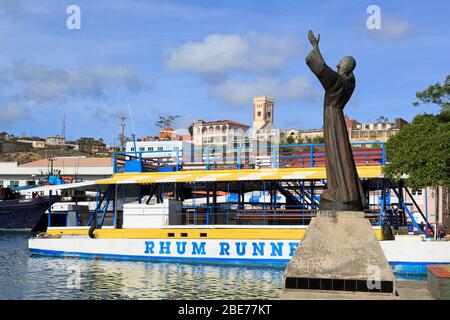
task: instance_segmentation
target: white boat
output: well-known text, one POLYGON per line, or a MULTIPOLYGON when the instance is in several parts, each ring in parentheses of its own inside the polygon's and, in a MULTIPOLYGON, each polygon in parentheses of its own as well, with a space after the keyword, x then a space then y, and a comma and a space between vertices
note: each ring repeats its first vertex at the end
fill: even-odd
MULTIPOLYGON (((133 154, 122 159, 122 169, 115 167, 113 177, 96 182, 98 193, 96 208, 91 214, 89 221, 80 223, 79 213, 75 210, 51 213, 47 233, 29 240, 29 248, 32 254, 59 256, 201 263, 237 264, 284 267, 289 262, 307 229, 307 225, 317 211, 317 197, 315 192, 326 177, 325 167, 249 169, 143 172, 145 156, 133 154), (54 214, 66 215, 66 226, 51 226, 51 219, 54 214), (258 193, 258 201, 249 195, 254 191, 258 193), (130 203, 130 189, 135 193, 134 200, 130 203), (128 168, 133 172, 120 172, 124 168, 128 168)), ((438 263, 450 264, 450 242, 438 241, 423 241, 421 236, 398 236, 393 240, 385 240, 379 223, 384 214, 380 209, 366 216, 379 221, 372 227, 394 272, 400 274, 426 274, 426 265, 438 263)), ((360 178, 375 181, 378 186, 383 178, 381 166, 357 166, 360 178)), ((416 227, 413 215, 408 215, 416 227)), ((115 165, 120 162, 115 156, 115 165)), ((406 220, 404 211, 402 221, 406 220)))

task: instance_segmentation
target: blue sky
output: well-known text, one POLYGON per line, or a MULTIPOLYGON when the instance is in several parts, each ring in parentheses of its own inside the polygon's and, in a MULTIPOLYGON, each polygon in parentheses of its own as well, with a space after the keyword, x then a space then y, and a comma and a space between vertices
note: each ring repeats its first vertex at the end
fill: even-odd
MULTIPOLYGON (((321 34, 321 50, 328 64, 333 68, 342 56, 351 55, 356 59, 357 88, 345 112, 361 122, 374 121, 380 114, 389 118, 402 117, 409 121, 419 112, 438 112, 436 107, 412 107, 416 91, 424 89, 431 83, 442 82, 449 73, 450 42, 449 1, 306 1, 240 1, 234 0, 200 1, 107 1, 61 0, 55 1, 0 0, 0 131, 22 134, 47 136, 61 133, 62 119, 66 113, 66 136, 73 139, 82 136, 104 137, 107 143, 113 144, 119 132, 118 115, 122 113, 128 115, 127 100, 131 105, 137 136, 156 134, 155 122, 160 115, 181 115, 174 125, 177 129, 185 127, 194 120, 231 119, 252 125, 252 95, 271 95, 275 97, 275 127, 280 128, 295 128, 304 129, 321 127, 323 112, 322 89, 305 64, 304 59, 311 47, 306 37, 309 29, 321 34), (81 30, 69 30, 66 26, 66 8, 73 3, 81 8, 81 30), (366 25, 367 6, 377 4, 381 10, 381 30, 369 30, 366 25)), ((127 131, 132 129, 128 122, 127 131)))

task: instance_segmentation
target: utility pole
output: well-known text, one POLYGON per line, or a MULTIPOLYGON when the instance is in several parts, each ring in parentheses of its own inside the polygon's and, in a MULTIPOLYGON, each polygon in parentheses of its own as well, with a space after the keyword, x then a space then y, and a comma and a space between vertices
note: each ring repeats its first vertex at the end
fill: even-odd
POLYGON ((64 113, 63 115, 62 128, 61 137, 65 139, 66 131, 66 116, 64 113))
POLYGON ((126 116, 122 115, 120 117, 119 115, 121 130, 121 132, 119 136, 121 149, 120 151, 123 152, 125 151, 125 124, 126 116))

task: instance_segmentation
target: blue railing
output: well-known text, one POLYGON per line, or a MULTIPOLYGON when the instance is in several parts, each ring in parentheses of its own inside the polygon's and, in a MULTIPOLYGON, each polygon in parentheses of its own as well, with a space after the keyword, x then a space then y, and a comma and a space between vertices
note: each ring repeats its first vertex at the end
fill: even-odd
MULTIPOLYGON (((231 148, 200 148, 186 151, 180 150, 162 150, 146 151, 114 152, 113 158, 114 173, 127 172, 176 171, 191 169, 204 169, 208 170, 225 169, 261 168, 265 167, 276 168, 299 167, 318 167, 325 166, 325 159, 324 144, 288 144, 273 146, 250 146, 231 148)), ((385 142, 354 142, 352 146, 354 158, 357 165, 386 165, 385 142)))

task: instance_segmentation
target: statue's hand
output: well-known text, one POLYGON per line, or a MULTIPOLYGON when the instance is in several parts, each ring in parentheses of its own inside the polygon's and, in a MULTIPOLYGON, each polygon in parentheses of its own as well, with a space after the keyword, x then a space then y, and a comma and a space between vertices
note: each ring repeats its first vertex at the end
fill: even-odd
POLYGON ((308 33, 308 38, 310 42, 314 48, 318 48, 318 44, 320 40, 320 35, 319 33, 317 38, 316 38, 313 32, 310 30, 308 33))

